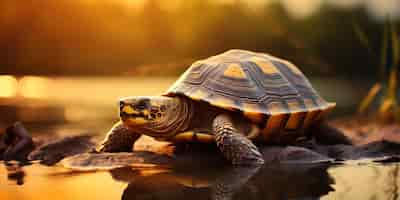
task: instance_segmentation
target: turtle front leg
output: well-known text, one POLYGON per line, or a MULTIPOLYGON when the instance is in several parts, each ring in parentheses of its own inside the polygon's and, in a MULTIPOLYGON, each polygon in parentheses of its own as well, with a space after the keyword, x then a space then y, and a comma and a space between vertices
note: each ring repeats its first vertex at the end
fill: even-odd
POLYGON ((213 129, 217 145, 223 154, 225 158, 235 165, 259 165, 264 163, 263 157, 256 146, 247 138, 237 130, 234 126, 230 117, 225 114, 221 114, 216 117, 213 122, 213 129))
POLYGON ((132 151, 133 145, 134 143, 141 135, 137 133, 133 132, 124 126, 121 121, 115 124, 110 130, 107 134, 107 135, 101 144, 96 150, 98 152, 128 152, 132 151))

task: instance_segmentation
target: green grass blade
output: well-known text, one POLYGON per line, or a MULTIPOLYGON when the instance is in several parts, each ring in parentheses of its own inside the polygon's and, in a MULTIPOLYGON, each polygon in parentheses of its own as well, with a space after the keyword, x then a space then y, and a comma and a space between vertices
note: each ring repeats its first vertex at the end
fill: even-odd
POLYGON ((399 47, 400 41, 399 36, 396 29, 395 25, 392 22, 391 25, 391 39, 392 49, 393 67, 396 67, 396 69, 398 65, 400 60, 400 45, 399 47))
POLYGON ((371 43, 366 33, 362 29, 356 22, 353 22, 353 28, 356 35, 362 46, 367 49, 369 53, 375 56, 377 55, 373 51, 371 43))
POLYGON ((379 68, 381 81, 384 81, 386 76, 385 77, 387 61, 387 56, 389 37, 389 26, 390 26, 387 22, 384 27, 384 30, 382 40, 382 44, 380 53, 381 53, 380 63, 379 68))
POLYGON ((393 66, 389 75, 388 89, 387 94, 387 98, 393 100, 393 102, 396 102, 397 84, 397 75, 398 71, 397 68, 394 67, 393 66))

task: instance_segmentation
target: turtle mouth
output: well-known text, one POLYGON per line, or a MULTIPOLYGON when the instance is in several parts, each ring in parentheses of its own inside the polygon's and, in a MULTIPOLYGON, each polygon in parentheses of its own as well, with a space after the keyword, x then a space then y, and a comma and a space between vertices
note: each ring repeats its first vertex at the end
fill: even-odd
POLYGON ((138 111, 134 109, 130 106, 125 106, 121 108, 120 113, 120 117, 123 122, 130 126, 140 125, 149 122, 149 117, 146 113, 145 111, 138 111))
POLYGON ((148 119, 144 114, 129 114, 121 112, 120 115, 121 120, 127 125, 130 126, 135 126, 144 124, 150 121, 148 119))
POLYGON ((142 118, 147 119, 147 115, 146 117, 145 115, 141 113, 137 114, 130 114, 122 112, 121 111, 120 116, 122 119, 137 118, 142 118))

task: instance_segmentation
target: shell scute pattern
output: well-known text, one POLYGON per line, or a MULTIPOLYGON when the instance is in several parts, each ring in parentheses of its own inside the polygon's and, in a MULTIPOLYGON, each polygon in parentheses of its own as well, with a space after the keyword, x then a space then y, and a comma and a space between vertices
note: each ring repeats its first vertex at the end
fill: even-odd
POLYGON ((296 66, 289 62, 272 56, 268 54, 254 52, 242 50, 231 50, 226 52, 194 63, 168 91, 165 95, 170 96, 183 95, 195 100, 199 100, 204 101, 221 108, 243 112, 246 117, 255 122, 259 123, 264 119, 264 127, 270 129, 268 132, 273 132, 270 130, 284 128, 289 130, 296 129, 307 126, 321 117, 336 104, 325 102, 313 88, 308 80, 296 66))

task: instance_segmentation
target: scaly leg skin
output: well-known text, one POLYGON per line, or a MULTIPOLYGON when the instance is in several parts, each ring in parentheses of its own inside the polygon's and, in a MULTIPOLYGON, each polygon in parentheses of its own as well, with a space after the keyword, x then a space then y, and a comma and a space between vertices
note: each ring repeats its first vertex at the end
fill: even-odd
POLYGON ((312 127, 311 128, 310 130, 312 135, 316 140, 316 142, 321 144, 328 145, 343 144, 350 145, 352 144, 351 139, 350 139, 341 131, 336 128, 329 125, 325 123, 321 123, 312 127))
POLYGON ((121 123, 123 122, 117 122, 111 129, 107 134, 106 138, 103 141, 96 151, 99 152, 131 152, 133 147, 134 142, 142 135, 133 132, 127 128, 121 123))
POLYGON ((223 154, 226 159, 230 161, 234 165, 260 165, 264 163, 263 157, 256 146, 247 138, 237 130, 234 126, 230 117, 225 114, 221 114, 216 117, 213 122, 213 129, 217 145, 223 154))

